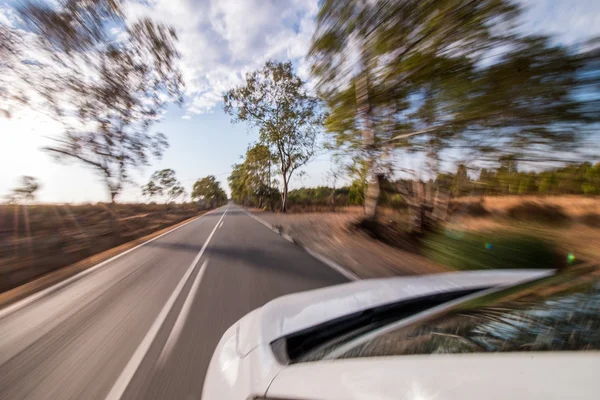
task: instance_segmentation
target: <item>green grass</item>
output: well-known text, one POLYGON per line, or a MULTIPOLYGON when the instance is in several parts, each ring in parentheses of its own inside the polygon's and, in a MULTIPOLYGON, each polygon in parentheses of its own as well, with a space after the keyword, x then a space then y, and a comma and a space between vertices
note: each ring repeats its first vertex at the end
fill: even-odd
POLYGON ((428 235, 423 242, 423 254, 438 263, 457 270, 494 269, 520 269, 555 268, 566 261, 566 257, 559 257, 550 244, 540 239, 531 236, 510 234, 502 232, 487 235, 447 231, 428 235))

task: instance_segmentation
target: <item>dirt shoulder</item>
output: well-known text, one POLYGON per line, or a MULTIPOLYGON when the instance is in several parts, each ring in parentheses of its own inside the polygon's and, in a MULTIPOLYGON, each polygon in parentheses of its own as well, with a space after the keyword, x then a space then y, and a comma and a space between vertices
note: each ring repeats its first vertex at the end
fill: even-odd
POLYGON ((421 256, 394 248, 373 239, 367 235, 350 227, 352 222, 360 218, 360 210, 347 209, 343 212, 288 214, 275 213, 256 210, 250 210, 254 215, 279 228, 293 238, 298 243, 326 256, 349 270, 364 279, 395 276, 412 275, 443 272, 448 270, 421 256))
POLYGON ((380 233, 377 240, 353 226, 362 217, 362 208, 343 208, 334 213, 323 207, 309 211, 307 207, 296 213, 274 213, 252 210, 256 215, 277 227, 301 244, 328 257, 363 278, 421 274, 453 270, 464 270, 498 268, 563 268, 572 264, 600 262, 600 197, 568 196, 504 196, 500 197, 468 197, 455 199, 450 206, 451 212, 439 230, 426 233, 416 247, 404 235, 408 217, 405 209, 382 208, 379 212, 380 233))

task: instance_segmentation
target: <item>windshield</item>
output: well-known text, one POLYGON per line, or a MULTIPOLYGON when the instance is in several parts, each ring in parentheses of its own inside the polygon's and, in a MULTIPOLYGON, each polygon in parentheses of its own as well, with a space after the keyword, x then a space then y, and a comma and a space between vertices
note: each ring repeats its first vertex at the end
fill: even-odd
POLYGON ((366 334, 360 332, 329 343, 303 357, 302 361, 313 361, 324 359, 427 354, 478 353, 488 352, 600 350, 600 277, 597 271, 559 275, 497 291, 473 296, 448 308, 443 305, 401 321, 395 321, 366 334))
POLYGON ((273 351, 280 363, 285 364, 309 361, 320 358, 339 346, 376 329, 448 302, 477 292, 485 288, 454 291, 413 298, 365 310, 338 318, 281 338, 271 344, 273 351))

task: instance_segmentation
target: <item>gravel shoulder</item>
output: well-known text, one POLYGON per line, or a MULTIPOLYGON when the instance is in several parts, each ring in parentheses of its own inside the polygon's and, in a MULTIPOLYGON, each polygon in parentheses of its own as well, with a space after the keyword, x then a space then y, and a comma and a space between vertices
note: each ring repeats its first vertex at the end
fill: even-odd
POLYGON ((350 228, 351 223, 360 217, 360 211, 353 209, 342 212, 287 214, 267 212, 253 209, 252 213, 291 236, 298 243, 328 257, 364 279, 384 277, 413 275, 435 273, 448 271, 447 269, 421 256, 394 248, 373 239, 361 232, 350 228))

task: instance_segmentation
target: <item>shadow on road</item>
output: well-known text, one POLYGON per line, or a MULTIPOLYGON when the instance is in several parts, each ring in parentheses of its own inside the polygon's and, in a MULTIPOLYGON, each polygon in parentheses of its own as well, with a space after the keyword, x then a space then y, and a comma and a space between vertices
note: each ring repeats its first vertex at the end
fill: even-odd
POLYGON ((279 275, 300 278, 332 284, 347 282, 345 278, 308 254, 298 249, 291 251, 288 246, 281 247, 277 249, 252 249, 218 245, 208 247, 205 254, 213 260, 219 259, 223 261, 229 260, 237 265, 241 264, 245 267, 265 270, 279 275))

